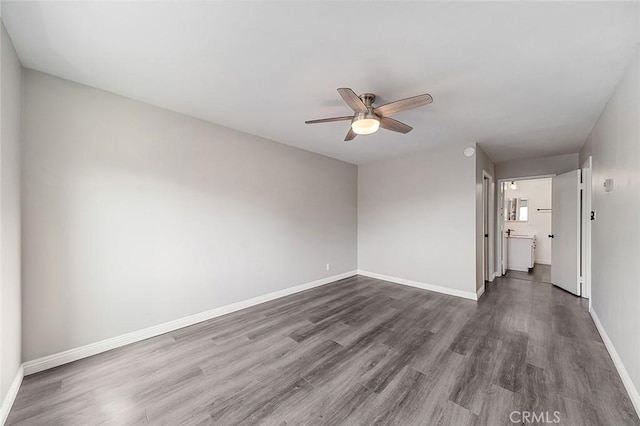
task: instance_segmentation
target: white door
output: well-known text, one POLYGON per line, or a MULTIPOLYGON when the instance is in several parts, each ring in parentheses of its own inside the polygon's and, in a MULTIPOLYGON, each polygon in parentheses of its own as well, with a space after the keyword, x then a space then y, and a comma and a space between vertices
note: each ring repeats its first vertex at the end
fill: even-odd
POLYGON ((548 237, 552 238, 551 280, 553 284, 576 295, 580 295, 580 171, 576 170, 552 178, 552 234, 548 237))

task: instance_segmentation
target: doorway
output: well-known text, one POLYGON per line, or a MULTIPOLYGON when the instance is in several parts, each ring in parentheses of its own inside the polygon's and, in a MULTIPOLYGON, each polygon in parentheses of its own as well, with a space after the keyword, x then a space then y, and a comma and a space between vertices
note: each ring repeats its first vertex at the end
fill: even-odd
POLYGON ((559 175, 531 177, 499 180, 498 221, 498 237, 496 241, 498 245, 498 270, 502 275, 522 279, 548 282, 573 294, 587 298, 590 296, 591 208, 591 160, 589 157, 580 169, 559 175), (546 187, 546 195, 541 193, 543 187, 546 187))
POLYGON ((536 178, 518 179, 501 182, 501 191, 502 199, 501 203, 502 265, 503 274, 509 277, 532 281, 551 282, 552 242, 552 177, 540 177, 536 178))
POLYGON ((483 172, 482 195, 482 229, 483 239, 482 244, 483 278, 484 282, 493 281, 496 275, 494 268, 495 263, 494 256, 494 211, 493 207, 495 202, 494 193, 495 195, 495 184, 492 176, 486 172, 483 172))

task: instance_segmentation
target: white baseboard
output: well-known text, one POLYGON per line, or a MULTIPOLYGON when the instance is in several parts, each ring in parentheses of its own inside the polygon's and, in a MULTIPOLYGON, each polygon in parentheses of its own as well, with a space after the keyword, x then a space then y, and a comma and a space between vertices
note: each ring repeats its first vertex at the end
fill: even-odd
POLYGON ((550 260, 546 260, 536 259, 535 258, 534 263, 546 265, 551 265, 551 261, 550 260))
POLYGON ((24 363, 24 374, 29 375, 97 354, 169 332, 201 322, 286 296, 346 278, 356 275, 357 271, 353 270, 348 272, 328 277, 318 280, 267 294, 221 307, 147 328, 61 352, 36 359, 24 363))
POLYGON ((477 300, 478 295, 474 292, 471 292, 440 286, 394 277, 362 270, 358 270, 357 273, 361 275, 400 284, 418 288, 450 295, 473 300, 477 300))
POLYGON ((638 416, 640 416, 640 394, 638 390, 635 386, 615 348, 594 310, 592 308, 590 311, 591 316, 600 335, 610 355, 627 391, 638 416))
POLYGON ((476 300, 479 300, 482 295, 485 291, 485 284, 483 283, 481 287, 482 288, 477 289, 476 294, 476 300))
POLYGON ((14 379, 10 387, 9 388, 0 408, 0 425, 4 425, 8 417, 10 411, 16 398, 24 376, 24 370, 22 364, 18 370, 14 379))

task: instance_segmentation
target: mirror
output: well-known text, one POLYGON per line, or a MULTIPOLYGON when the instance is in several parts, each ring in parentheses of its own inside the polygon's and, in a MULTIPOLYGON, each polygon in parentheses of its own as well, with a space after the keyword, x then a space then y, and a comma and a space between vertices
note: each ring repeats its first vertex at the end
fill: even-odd
POLYGON ((519 222, 528 222, 528 198, 514 198, 512 199, 505 199, 505 213, 506 221, 519 222))

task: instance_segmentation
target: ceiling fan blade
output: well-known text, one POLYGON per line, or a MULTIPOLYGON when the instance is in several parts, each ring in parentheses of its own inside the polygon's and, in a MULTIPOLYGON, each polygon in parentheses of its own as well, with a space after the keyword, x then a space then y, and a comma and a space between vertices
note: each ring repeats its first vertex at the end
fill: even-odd
POLYGON ((387 117, 380 117, 380 127, 384 128, 384 129, 405 134, 409 132, 414 128, 408 125, 391 118, 387 117))
POLYGON ((366 106, 353 90, 349 88, 338 88, 337 91, 348 105, 356 112, 366 112, 368 111, 366 106))
POLYGON ((345 137, 344 141, 350 141, 354 139, 357 135, 350 126, 348 133, 345 137))
POLYGON ((375 113, 381 116, 386 116, 390 115, 406 110, 411 109, 432 103, 434 99, 428 94, 424 94, 404 99, 393 102, 379 106, 374 109, 374 113, 375 113))
POLYGON ((349 121, 353 119, 353 116, 344 116, 340 117, 336 117, 321 119, 311 120, 305 121, 305 124, 313 124, 330 122, 343 121, 349 121))

